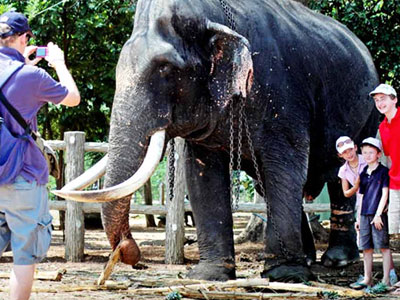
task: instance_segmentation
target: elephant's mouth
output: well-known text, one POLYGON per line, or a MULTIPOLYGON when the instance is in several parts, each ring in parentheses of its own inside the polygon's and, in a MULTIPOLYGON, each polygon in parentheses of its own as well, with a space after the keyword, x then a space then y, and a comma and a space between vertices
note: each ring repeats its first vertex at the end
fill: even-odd
POLYGON ((149 146, 145 157, 142 164, 135 174, 125 181, 115 186, 100 190, 86 191, 78 191, 75 189, 82 189, 104 174, 107 162, 107 158, 103 158, 102 162, 95 165, 95 171, 93 167, 77 178, 60 190, 52 191, 55 194, 63 198, 80 202, 107 202, 120 199, 132 194, 147 182, 155 170, 163 154, 166 130, 161 130, 154 133, 151 137, 149 146), (89 172, 93 176, 88 176, 89 172))
POLYGON ((197 129, 185 135, 182 135, 182 138, 187 139, 185 140, 197 142, 204 140, 210 136, 214 131, 216 127, 217 123, 217 122, 213 120, 213 118, 212 117, 210 122, 209 122, 203 127, 199 129, 197 129))

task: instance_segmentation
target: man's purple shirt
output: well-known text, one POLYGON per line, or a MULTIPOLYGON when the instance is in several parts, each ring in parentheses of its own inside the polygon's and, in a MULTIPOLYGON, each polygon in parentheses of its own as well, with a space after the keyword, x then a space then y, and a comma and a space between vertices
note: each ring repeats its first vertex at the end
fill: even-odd
MULTIPOLYGON (((24 65, 21 69, 14 74, 12 76, 3 87, 2 91, 6 98, 21 115, 30 126, 32 130, 37 130, 37 119, 36 115, 41 107, 48 102, 56 104, 60 103, 68 93, 68 89, 56 81, 44 70, 35 66, 24 65)), ((12 183, 18 175, 23 177, 30 182, 35 180, 40 184, 46 184, 48 181, 48 170, 46 161, 43 155, 31 137, 30 137, 25 145, 26 148, 23 155, 23 164, 19 174, 14 175, 5 182, 0 182, 0 184, 12 183)), ((0 47, 0 72, 3 70, 14 60, 25 62, 24 58, 16 49, 5 47, 0 47)), ((14 134, 22 135, 24 131, 20 124, 14 118, 0 101, 0 115, 4 120, 7 127, 14 134)), ((9 159, 14 162, 12 155, 9 159)))

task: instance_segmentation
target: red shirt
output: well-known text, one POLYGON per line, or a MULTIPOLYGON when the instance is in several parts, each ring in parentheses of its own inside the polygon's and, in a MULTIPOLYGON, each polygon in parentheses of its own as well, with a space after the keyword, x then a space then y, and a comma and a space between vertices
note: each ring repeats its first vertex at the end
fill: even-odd
POLYGON ((390 156, 392 163, 391 167, 389 171, 390 180, 389 189, 400 190, 400 109, 397 109, 396 115, 389 123, 386 117, 379 126, 379 130, 384 152, 386 156, 390 156))

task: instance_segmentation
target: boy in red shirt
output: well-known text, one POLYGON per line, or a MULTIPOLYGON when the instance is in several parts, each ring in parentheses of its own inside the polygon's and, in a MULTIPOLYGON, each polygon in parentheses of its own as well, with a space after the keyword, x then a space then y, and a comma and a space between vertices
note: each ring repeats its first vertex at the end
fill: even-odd
POLYGON ((380 113, 384 114, 385 118, 379 126, 379 132, 385 155, 388 156, 388 164, 390 181, 389 188, 389 210, 388 214, 389 220, 389 234, 396 234, 400 233, 400 113, 397 108, 397 93, 390 85, 384 84, 380 84, 375 90, 370 93, 374 100, 376 107, 380 113))
MULTIPOLYGON (((379 135, 381 139, 384 153, 388 158, 388 164, 390 181, 389 186, 389 197, 388 222, 389 234, 400 234, 400 113, 397 108, 397 94, 395 90, 392 86, 385 84, 381 84, 368 94, 375 100, 375 105, 379 112, 386 116, 379 126, 379 135)), ((400 294, 400 289, 398 289, 393 293, 400 294)), ((394 285, 400 287, 400 281, 394 285)))

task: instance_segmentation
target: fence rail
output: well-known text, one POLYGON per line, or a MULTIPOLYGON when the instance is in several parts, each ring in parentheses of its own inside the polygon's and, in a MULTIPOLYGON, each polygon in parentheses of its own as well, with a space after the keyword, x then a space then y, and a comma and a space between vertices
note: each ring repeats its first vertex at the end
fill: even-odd
MULTIPOLYGON (((164 205, 143 205, 131 204, 130 209, 130 214, 144 214, 163 215, 167 215, 167 207, 164 205)), ((265 204, 239 204, 239 206, 235 213, 266 213, 266 208, 265 204)), ((305 213, 320 212, 330 212, 330 204, 307 204, 303 204, 305 213)), ((101 203, 83 203, 82 207, 83 213, 100 213, 101 209, 101 203)), ((54 200, 50 202, 50 210, 64 211, 68 208, 65 201, 54 200)), ((185 204, 184 207, 185 212, 191 212, 192 210, 190 204, 185 204)))

